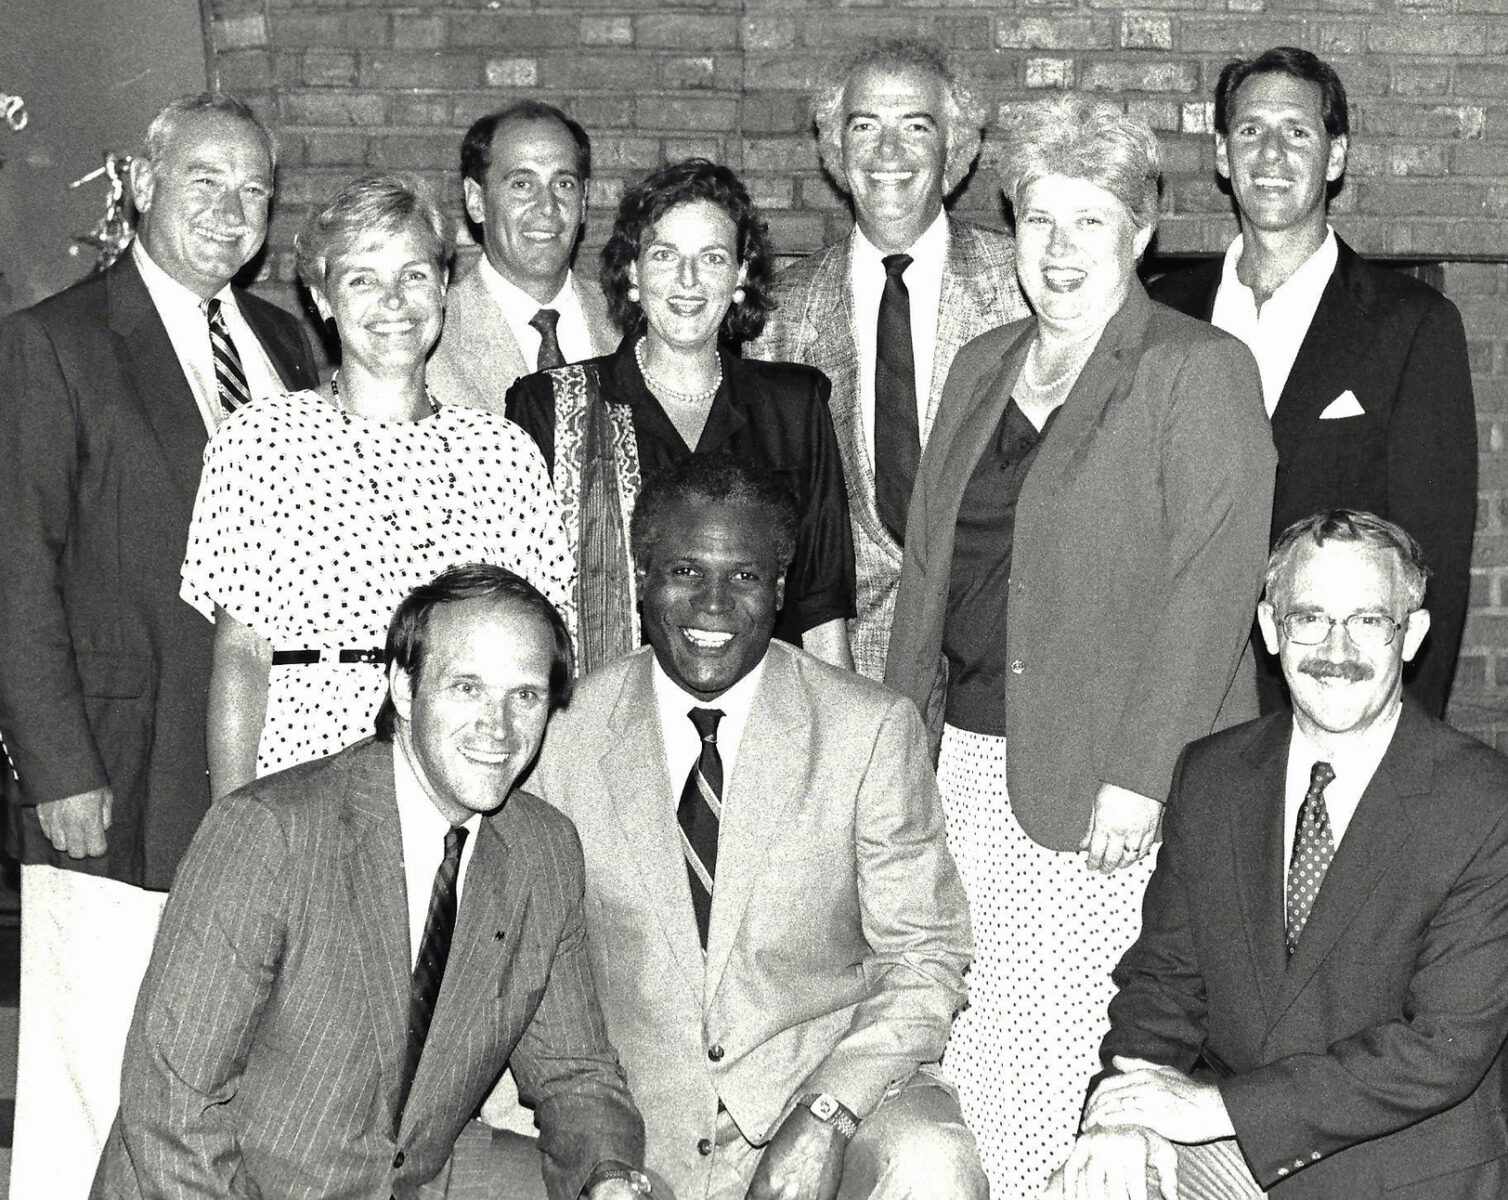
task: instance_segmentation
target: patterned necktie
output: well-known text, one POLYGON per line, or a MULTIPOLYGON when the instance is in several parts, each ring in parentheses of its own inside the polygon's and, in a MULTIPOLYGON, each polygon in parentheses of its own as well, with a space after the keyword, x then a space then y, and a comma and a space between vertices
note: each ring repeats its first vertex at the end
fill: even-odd
POLYGON ((457 913, 457 882, 461 855, 468 833, 467 828, 455 826, 445 834, 444 857, 435 874, 421 947, 411 979, 406 1058, 396 1114, 399 1121, 418 1067, 445 972, 457 913))
POLYGON ((723 766, 716 742, 717 725, 724 714, 721 710, 694 708, 688 714, 701 740, 700 755, 684 786, 677 814, 687 866, 692 901, 702 948, 706 948, 716 865, 723 782, 723 766))
POLYGON ((902 275, 914 260, 906 254, 883 257, 886 279, 879 307, 876 348, 874 433, 876 505, 880 518, 898 542, 903 542, 907 512, 920 455, 920 442, 909 294, 902 275))
POLYGON ((557 328, 559 314, 555 309, 541 308, 529 322, 530 326, 540 333, 541 341, 537 363, 537 370, 543 370, 565 366, 565 360, 558 341, 557 328))
POLYGON ((1287 883, 1287 949, 1291 956, 1295 951, 1335 851, 1334 840, 1323 795, 1324 790, 1336 775, 1329 762, 1317 761, 1312 767, 1309 787, 1300 806, 1287 883))
POLYGON ((249 401, 251 397, 247 380, 238 351, 230 336, 223 314, 221 301, 217 298, 210 298, 206 307, 218 397, 222 411, 228 415, 249 401))

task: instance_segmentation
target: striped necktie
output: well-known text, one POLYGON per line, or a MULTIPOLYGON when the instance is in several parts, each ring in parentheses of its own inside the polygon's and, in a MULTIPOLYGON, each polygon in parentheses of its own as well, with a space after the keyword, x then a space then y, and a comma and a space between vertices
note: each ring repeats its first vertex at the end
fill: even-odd
POLYGON ((225 322, 221 301, 217 298, 210 298, 206 307, 219 403, 223 412, 228 415, 249 401, 251 397, 241 359, 225 322))
POLYGON ((405 1065, 395 1118, 400 1121, 422 1054, 445 972, 457 913, 457 888, 460 859, 469 831, 464 826, 454 826, 445 834, 444 857, 435 874, 420 951, 412 974, 405 1065))
POLYGON ((1336 775, 1329 762, 1317 761, 1312 766, 1310 783, 1299 811, 1287 883, 1287 948, 1290 955, 1295 952, 1335 851, 1334 840, 1323 795, 1324 790, 1336 775))
POLYGON ((716 740, 717 724, 724 714, 721 710, 693 708, 688 714, 701 740, 700 755, 684 786, 677 814, 687 866, 692 901, 702 948, 706 948, 716 865, 723 784, 723 766, 716 740))

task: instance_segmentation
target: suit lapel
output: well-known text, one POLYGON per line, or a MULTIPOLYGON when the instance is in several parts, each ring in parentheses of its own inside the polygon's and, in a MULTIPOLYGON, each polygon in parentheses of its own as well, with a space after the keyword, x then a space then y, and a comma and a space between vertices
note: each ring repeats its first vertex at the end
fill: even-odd
POLYGON ((304 348, 292 331, 277 322, 259 301, 239 289, 235 289, 240 313, 265 350, 284 387, 290 391, 315 387, 319 380, 305 378, 305 361, 304 348))
POLYGON ((949 372, 959 349, 982 333, 1007 322, 998 316, 1003 300, 994 293, 993 281, 986 270, 986 264, 974 241, 974 235, 966 225, 948 218, 949 240, 941 287, 930 389, 921 432, 924 447, 930 434, 949 372))
POLYGON ((699 996, 702 987, 703 958, 686 878, 686 866, 674 811, 674 791, 666 762, 658 709, 651 681, 652 651, 641 651, 628 671, 608 722, 610 733, 600 761, 600 773, 640 879, 688 987, 699 996))
POLYGON ((1392 742, 1361 799, 1324 878, 1295 954, 1289 962, 1272 1020, 1278 1020, 1308 984, 1384 877, 1393 869, 1395 860, 1408 841, 1411 826, 1405 798, 1429 791, 1435 759, 1429 741, 1418 736, 1422 719, 1406 705, 1392 742))
POLYGON ((1255 994, 1260 996, 1270 1025, 1274 1016, 1287 963, 1283 887, 1284 806, 1288 749, 1291 736, 1291 717, 1286 714, 1269 720, 1258 730, 1242 754, 1250 770, 1231 779, 1232 799, 1228 807, 1231 834, 1232 876, 1247 938, 1255 994))
POLYGON ((718 859, 708 938, 704 1001, 709 1008, 719 988, 753 888, 762 875, 769 848, 785 821, 785 812, 798 798, 812 758, 810 744, 815 720, 789 654, 773 643, 766 655, 764 670, 745 726, 732 776, 727 785, 719 834, 718 859))
POLYGON ((107 285, 108 321, 124 347, 123 364, 133 395, 162 449, 172 476, 186 502, 191 506, 197 493, 208 435, 198 405, 162 321, 129 252, 109 273, 107 285))
POLYGON ((611 354, 617 349, 621 336, 609 313, 603 292, 597 283, 583 278, 573 271, 572 282, 584 315, 591 343, 592 357, 603 357, 611 354))
POLYGON ((475 268, 453 287, 447 319, 457 324, 454 334, 459 335, 455 363, 472 387, 495 403, 494 411, 501 415, 503 395, 514 380, 534 370, 527 363, 501 310, 481 276, 479 268, 475 268))
POLYGON ((1360 377, 1366 376, 1365 361, 1374 351, 1372 339, 1375 327, 1358 292, 1354 253, 1343 243, 1339 244, 1336 268, 1322 293, 1320 302, 1297 354, 1272 417, 1275 437, 1281 441, 1304 437, 1325 407, 1360 377))
POLYGON ((342 866, 347 878, 351 910, 355 914, 356 946, 372 1028, 372 1037, 386 1096, 394 1096, 404 1061, 412 957, 401 843, 394 786, 392 746, 375 740, 353 760, 343 824, 346 841, 342 866))

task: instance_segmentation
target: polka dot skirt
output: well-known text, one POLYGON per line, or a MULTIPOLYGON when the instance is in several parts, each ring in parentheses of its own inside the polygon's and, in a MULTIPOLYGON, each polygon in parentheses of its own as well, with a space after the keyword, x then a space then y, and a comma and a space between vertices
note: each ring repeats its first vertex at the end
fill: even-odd
POLYGON ((954 1026, 943 1064, 958 1087, 966 1121, 976 1136, 994 1200, 1034 1200, 1070 1149, 1088 1082, 1099 1069, 1098 1049, 1108 1028, 1107 1009, 1115 990, 1109 973, 1140 930, 1140 900, 1156 854, 1107 877, 1088 871, 1083 854, 1051 851, 1029 839, 1012 817, 1006 790, 1006 740, 946 727, 937 771, 946 814, 948 840, 969 898, 977 955, 968 977, 970 1002, 954 1026))
MULTIPOLYGON (((560 607, 568 600, 573 568, 543 460, 529 436, 512 423, 484 411, 450 406, 419 422, 381 422, 349 417, 311 391, 255 401, 224 421, 209 444, 189 536, 180 594, 208 618, 217 605, 280 650, 381 648, 392 612, 408 591, 452 565, 483 560, 516 570, 560 607)), ((382 664, 323 662, 273 667, 257 767, 259 775, 335 751, 368 735, 387 686, 382 664)))

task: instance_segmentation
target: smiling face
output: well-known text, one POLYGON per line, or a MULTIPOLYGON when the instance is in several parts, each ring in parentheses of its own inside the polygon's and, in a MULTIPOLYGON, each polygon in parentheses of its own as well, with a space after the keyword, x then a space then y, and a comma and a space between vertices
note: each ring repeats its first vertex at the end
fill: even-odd
POLYGON ((321 316, 335 322, 344 359, 379 377, 407 372, 423 360, 439 336, 443 320, 446 273, 435 257, 435 240, 415 219, 392 232, 372 231, 351 244, 332 248, 322 288, 310 289, 321 316))
POLYGON ((1243 229, 1277 232, 1295 230, 1321 239, 1324 235, 1328 183, 1340 178, 1345 168, 1348 140, 1343 134, 1332 139, 1324 127, 1321 89, 1316 83, 1281 73, 1267 73, 1251 76, 1238 87, 1230 106, 1227 134, 1216 134, 1216 164, 1218 172, 1230 181, 1243 229))
POLYGON ((212 110, 180 115, 158 160, 136 159, 132 167, 132 194, 141 213, 138 235, 149 257, 170 276, 203 299, 215 296, 258 251, 264 239, 273 184, 273 168, 264 139, 252 125, 227 113, 212 110))
POLYGON ((738 262, 736 223, 722 208, 708 200, 698 199, 681 203, 666 212, 646 235, 638 258, 629 265, 629 282, 640 289, 640 304, 647 320, 649 336, 676 350, 696 350, 713 341, 732 304, 734 291, 744 282, 745 268, 738 262))
POLYGON ((1126 205, 1106 189, 1085 179, 1051 174, 1028 183, 1016 199, 1016 252, 1018 279, 1040 322, 1068 334, 1102 326, 1126 299, 1138 260, 1151 236, 1151 228, 1139 229, 1126 205))
POLYGON ((1403 663, 1413 658, 1429 628, 1428 611, 1410 611, 1394 555, 1366 544, 1333 540, 1319 546, 1307 539, 1296 548, 1277 595, 1259 605, 1258 619, 1268 651, 1277 654, 1292 695, 1296 721, 1312 736, 1362 733, 1392 713, 1401 696, 1403 663), (1357 613, 1376 614, 1406 623, 1389 645, 1371 649, 1356 644, 1340 622, 1357 613), (1337 621, 1321 644, 1308 646, 1293 644, 1282 628, 1282 619, 1290 613, 1322 614, 1337 621))
POLYGON ((544 618, 515 602, 477 599, 440 604, 430 613, 423 663, 416 679, 396 665, 389 670, 391 694, 399 718, 395 734, 436 808, 455 825, 475 814, 492 812, 500 806, 538 751, 550 711, 550 682, 554 645, 552 632, 544 618))
POLYGON ((505 120, 494 133, 484 184, 467 178, 462 184, 468 216, 483 227, 484 248, 489 262, 504 277, 542 304, 552 300, 563 286, 586 211, 587 185, 578 168, 578 147, 569 130, 553 118, 505 120))
POLYGON ((777 556, 774 533, 762 508, 684 496, 666 508, 645 565, 637 570, 645 633, 664 672, 688 692, 707 702, 716 698, 753 670, 765 655, 784 595, 784 568, 777 556))
POLYGON ((947 152, 947 126, 943 82, 927 71, 871 66, 857 73, 845 91, 841 144, 844 176, 855 205, 857 222, 867 238, 885 253, 906 252, 927 229, 941 210, 947 152))

